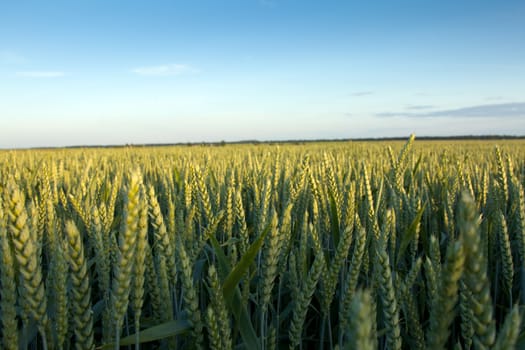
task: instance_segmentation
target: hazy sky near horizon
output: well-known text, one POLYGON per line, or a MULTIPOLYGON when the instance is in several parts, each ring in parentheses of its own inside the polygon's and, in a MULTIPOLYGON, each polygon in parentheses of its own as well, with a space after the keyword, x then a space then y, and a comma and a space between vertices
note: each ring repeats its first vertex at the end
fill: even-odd
POLYGON ((400 1, 220 0, 149 1, 143 0, 72 0, 28 1, 0 1, 0 148, 137 143, 159 143, 257 139, 264 140, 405 136, 411 133, 422 136, 476 134, 525 134, 525 2, 516 0, 406 0, 400 1))

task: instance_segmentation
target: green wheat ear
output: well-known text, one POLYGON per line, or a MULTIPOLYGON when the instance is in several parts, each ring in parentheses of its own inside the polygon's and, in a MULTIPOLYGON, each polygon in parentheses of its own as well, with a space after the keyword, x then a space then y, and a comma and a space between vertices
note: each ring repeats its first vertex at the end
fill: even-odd
POLYGON ((193 267, 183 243, 179 240, 177 243, 178 256, 180 261, 181 276, 183 297, 187 313, 192 325, 193 346, 197 349, 203 349, 203 327, 201 313, 199 306, 198 292, 193 282, 193 267))
MULTIPOLYGON (((354 249, 351 262, 342 293, 342 297, 339 308, 339 317, 341 330, 340 331, 340 338, 343 336, 348 322, 348 315, 354 295, 355 290, 357 285, 366 243, 366 231, 358 223, 357 234, 355 238, 354 249)), ((358 217, 355 223, 359 222, 358 217)))
POLYGON ((376 242, 380 245, 377 247, 376 258, 376 274, 377 282, 379 285, 379 295, 382 302, 383 310, 383 315, 387 333, 386 336, 387 345, 389 349, 401 349, 400 321, 399 320, 399 308, 394 288, 394 284, 390 261, 383 242, 376 242))
POLYGON ((32 319, 37 323, 39 331, 43 338, 44 346, 47 346, 46 335, 46 331, 48 324, 47 303, 40 262, 39 249, 30 230, 30 226, 28 220, 28 215, 25 206, 25 197, 15 183, 11 181, 8 185, 8 197, 7 208, 9 220, 8 225, 15 258, 17 263, 18 273, 20 300, 32 319))
POLYGON ((520 334, 522 319, 518 306, 514 306, 506 317, 502 327, 500 330, 493 348, 495 350, 514 349, 517 341, 520 334))
POLYGON ((232 348, 231 331, 231 327, 227 309, 222 290, 216 269, 214 265, 211 265, 208 269, 208 281, 211 294, 210 296, 211 310, 207 312, 215 319, 220 338, 220 343, 223 349, 228 349, 232 348))
POLYGON ((456 313, 455 309, 458 298, 459 281, 462 275, 464 267, 464 256, 463 245, 461 241, 457 241, 450 244, 447 250, 444 269, 441 271, 438 292, 435 296, 435 300, 431 301, 430 327, 428 333, 428 348, 433 349, 445 349, 446 344, 450 333, 449 328, 455 319, 456 313))
POLYGON ((174 237, 169 236, 158 200, 153 186, 149 185, 148 190, 149 215, 151 219, 151 224, 154 229, 155 245, 164 258, 168 267, 169 275, 171 284, 175 284, 177 280, 177 270, 175 262, 175 255, 173 247, 173 243, 174 237))
POLYGON ((372 318, 374 315, 371 308, 372 302, 372 298, 370 292, 363 290, 358 290, 355 294, 350 307, 348 320, 349 326, 346 348, 353 350, 370 350, 374 349, 374 344, 373 323, 372 318))
POLYGON ((514 266, 512 256, 511 246, 510 239, 505 216, 500 210, 496 215, 496 225, 497 229, 498 245, 501 258, 502 262, 502 275, 504 292, 508 295, 512 297, 512 290, 514 275, 514 266))
POLYGON ((2 287, 0 290, 0 309, 2 313, 1 324, 3 336, 2 343, 2 347, 7 350, 16 350, 19 348, 18 337, 18 325, 16 305, 17 296, 16 291, 16 281, 13 256, 8 239, 2 207, 2 203, 0 201, 0 283, 2 287))
POLYGON ((219 327, 218 327, 215 313, 214 309, 209 305, 206 310, 206 317, 205 317, 209 342, 210 349, 216 350, 223 349, 222 347, 221 340, 219 332, 219 327))
POLYGON ((277 227, 277 218, 274 214, 271 221, 271 228, 264 251, 264 260, 262 268, 261 307, 263 313, 265 313, 270 302, 271 294, 274 283, 274 279, 276 278, 278 260, 280 252, 280 244, 279 235, 280 233, 277 227))
POLYGON ((334 297, 341 269, 348 255, 353 236, 353 230, 351 227, 347 227, 344 231, 337 247, 335 255, 330 264, 327 270, 326 278, 323 278, 325 295, 322 305, 322 311, 326 316, 329 312, 330 306, 334 297))
POLYGON ((143 311, 145 288, 145 274, 146 266, 145 262, 147 249, 150 249, 147 245, 148 223, 148 209, 144 194, 140 197, 144 199, 139 213, 137 243, 136 241, 135 266, 133 274, 132 287, 133 285, 132 296, 132 308, 134 312, 135 329, 137 330, 136 335, 136 345, 135 343, 136 350, 139 350, 140 345, 139 341, 140 339, 138 330, 140 330, 140 321, 143 311))
POLYGON ((461 196, 458 211, 458 224, 461 236, 464 243, 465 253, 465 283, 471 293, 470 305, 473 311, 474 331, 474 345, 483 348, 490 348, 493 344, 495 340, 495 323, 493 317, 493 307, 490 292, 490 282, 487 273, 487 259, 484 253, 479 232, 478 216, 475 204, 469 194, 464 192, 461 196))
POLYGON ((66 340, 68 329, 68 306, 67 287, 68 271, 67 254, 64 250, 61 235, 56 235, 54 243, 49 248, 50 263, 46 282, 48 287, 47 290, 49 292, 48 299, 48 306, 50 310, 50 315, 52 334, 55 346, 62 349, 66 340))
POLYGON ((113 276, 112 301, 112 309, 116 330, 116 347, 118 348, 120 333, 128 307, 129 301, 130 288, 134 266, 137 237, 139 233, 140 207, 142 180, 140 172, 137 171, 130 174, 128 182, 127 194, 125 198, 123 217, 120 231, 116 264, 113 276))
POLYGON ((93 317, 91 307, 91 289, 83 245, 81 236, 76 226, 73 221, 67 221, 65 226, 66 238, 68 249, 68 259, 71 272, 70 279, 72 287, 70 293, 70 301, 73 313, 73 318, 77 349, 94 349, 93 317))
POLYGON ((289 332, 290 344, 290 349, 294 349, 301 341, 301 335, 306 315, 314 292, 317 284, 322 273, 326 268, 326 263, 322 254, 317 254, 317 255, 304 281, 296 299, 294 301, 293 314, 289 332))

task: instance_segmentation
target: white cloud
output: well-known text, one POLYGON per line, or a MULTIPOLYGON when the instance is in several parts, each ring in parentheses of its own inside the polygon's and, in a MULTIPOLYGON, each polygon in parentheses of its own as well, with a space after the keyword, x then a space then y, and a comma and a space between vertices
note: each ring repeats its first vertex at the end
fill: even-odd
POLYGON ((54 78, 61 77, 65 76, 65 73, 60 71, 25 71, 21 72, 17 72, 16 75, 20 77, 37 78, 54 78))
POLYGON ((198 73, 199 71, 189 65, 183 64, 164 64, 166 65, 151 66, 141 67, 133 69, 132 72, 142 76, 173 76, 191 73, 198 73))
POLYGON ((21 55, 15 52, 11 51, 0 51, 0 63, 9 64, 21 64, 27 62, 27 59, 21 55))
POLYGON ((428 112, 415 113, 407 112, 391 112, 377 113, 376 117, 406 117, 429 118, 441 117, 450 118, 510 118, 525 117, 525 102, 513 102, 511 103, 493 104, 469 106, 467 107, 452 109, 444 109, 428 112))

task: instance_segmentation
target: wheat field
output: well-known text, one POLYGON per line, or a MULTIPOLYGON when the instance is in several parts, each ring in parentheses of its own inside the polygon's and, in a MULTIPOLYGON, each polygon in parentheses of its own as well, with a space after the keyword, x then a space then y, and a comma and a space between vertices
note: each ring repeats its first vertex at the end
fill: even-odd
POLYGON ((525 141, 416 141, 412 135, 406 142, 343 142, 209 146, 189 146, 0 151, 0 332, 2 349, 308 349, 525 349, 523 310, 525 297, 525 141))

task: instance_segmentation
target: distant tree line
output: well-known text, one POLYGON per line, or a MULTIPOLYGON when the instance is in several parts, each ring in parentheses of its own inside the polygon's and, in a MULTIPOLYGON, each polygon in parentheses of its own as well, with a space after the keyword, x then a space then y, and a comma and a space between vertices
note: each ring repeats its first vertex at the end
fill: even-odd
MULTIPOLYGON (((405 141, 408 136, 401 137, 386 137, 350 138, 328 139, 305 139, 283 140, 250 140, 228 141, 222 140, 218 142, 188 142, 166 143, 127 144, 103 145, 79 145, 60 147, 34 147, 30 149, 48 149, 67 148, 71 149, 86 148, 111 148, 142 147, 156 147, 185 146, 189 147, 196 146, 206 146, 215 147, 224 146, 230 144, 250 144, 254 145, 265 144, 271 145, 276 144, 294 144, 299 145, 307 143, 326 142, 379 141, 405 141)), ((516 140, 525 139, 525 135, 459 135, 457 136, 418 136, 417 140, 440 140, 444 141, 451 140, 516 140)))

